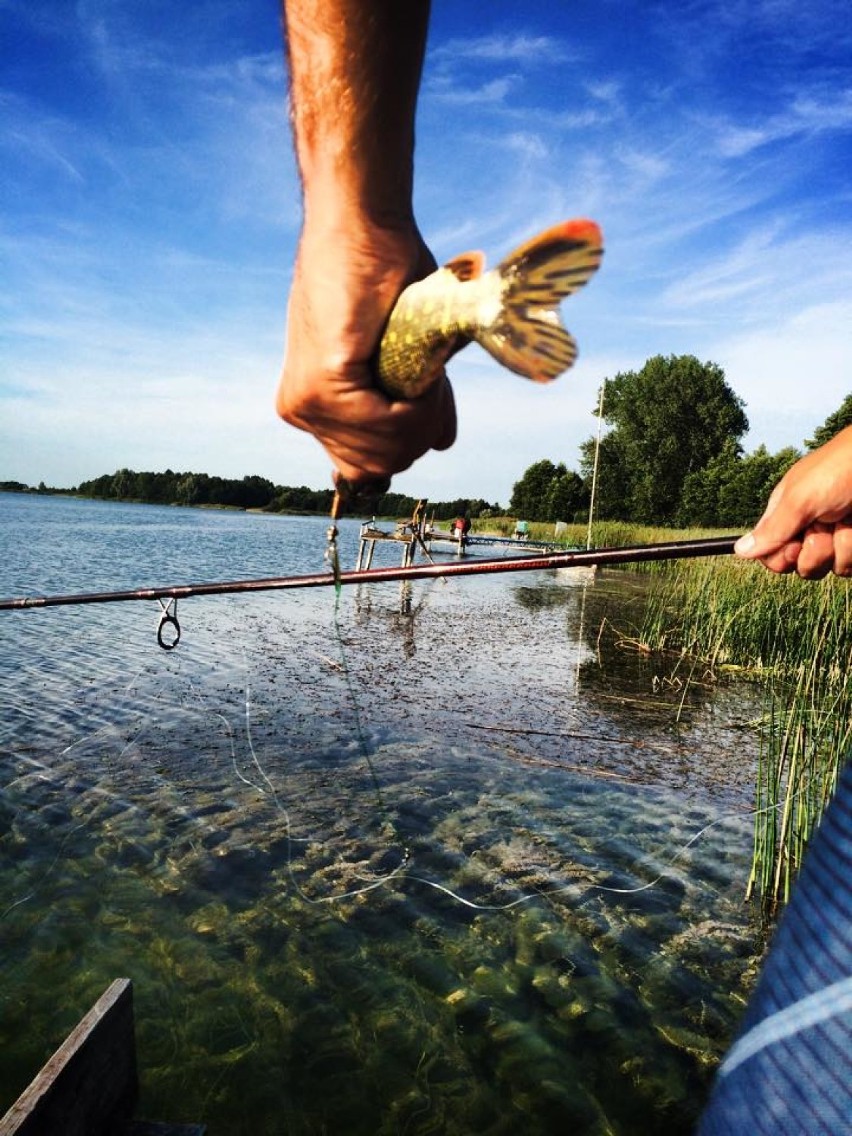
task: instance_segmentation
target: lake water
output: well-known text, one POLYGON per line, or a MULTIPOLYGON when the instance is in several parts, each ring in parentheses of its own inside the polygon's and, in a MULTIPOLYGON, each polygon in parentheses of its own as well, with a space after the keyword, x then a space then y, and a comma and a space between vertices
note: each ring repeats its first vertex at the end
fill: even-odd
MULTIPOLYGON (((637 655, 602 652, 601 625, 628 621, 634 577, 604 572, 587 588, 547 571, 501 576, 346 588, 336 605, 333 589, 181 600, 182 643, 170 653, 156 646, 156 602, 0 612, 0 1115, 113 978, 128 975, 134 984, 142 1095, 140 1116, 207 1124, 210 1136, 250 1134, 688 1133, 753 982, 757 944, 743 896, 749 861, 757 702, 748 687, 691 686, 637 655)), ((48 594, 321 571, 326 521, 0 494, 0 595, 48 594)), ((354 565, 358 523, 343 522, 342 563, 354 565)))

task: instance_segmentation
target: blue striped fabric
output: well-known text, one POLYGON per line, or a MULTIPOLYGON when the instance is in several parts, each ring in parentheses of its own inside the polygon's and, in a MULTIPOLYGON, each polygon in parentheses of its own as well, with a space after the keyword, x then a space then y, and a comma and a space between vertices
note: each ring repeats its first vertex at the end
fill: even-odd
POLYGON ((721 1065, 708 1107, 698 1129, 700 1136, 771 1134, 777 1136, 850 1136, 852 1132, 852 767, 849 763, 841 776, 837 792, 811 845, 790 902, 777 928, 771 949, 738 1038, 721 1065))

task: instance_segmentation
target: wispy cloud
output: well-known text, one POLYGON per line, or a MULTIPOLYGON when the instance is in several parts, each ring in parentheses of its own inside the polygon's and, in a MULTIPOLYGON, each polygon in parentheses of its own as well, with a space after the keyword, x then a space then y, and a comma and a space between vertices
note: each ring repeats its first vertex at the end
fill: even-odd
POLYGON ((487 81, 477 86, 461 86, 446 76, 434 76, 428 86, 428 93, 438 101, 462 106, 475 107, 505 105, 508 94, 521 83, 519 75, 507 75, 487 81))
POLYGON ((813 136, 827 133, 852 131, 852 87, 828 102, 814 97, 797 97, 783 112, 761 119, 759 123, 733 123, 722 120, 716 125, 718 151, 724 158, 739 158, 747 155, 757 148, 802 136, 813 136))
POLYGON ((431 62, 441 65, 448 61, 454 64, 465 61, 480 61, 490 63, 521 63, 532 65, 570 62, 577 59, 580 53, 565 41, 552 36, 517 31, 459 38, 453 38, 435 47, 431 55, 431 62))

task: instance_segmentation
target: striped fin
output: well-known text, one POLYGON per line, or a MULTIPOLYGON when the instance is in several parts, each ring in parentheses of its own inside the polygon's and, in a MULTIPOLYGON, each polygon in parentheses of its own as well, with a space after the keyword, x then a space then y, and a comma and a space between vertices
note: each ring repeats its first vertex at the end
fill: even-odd
POLYGON ((502 304, 498 313, 474 332, 476 340, 507 368, 534 381, 548 382, 570 367, 578 355, 576 342, 561 323, 558 307, 561 300, 583 286, 599 267, 603 252, 601 231, 593 221, 572 220, 553 227, 517 248, 495 270, 502 280, 502 304))

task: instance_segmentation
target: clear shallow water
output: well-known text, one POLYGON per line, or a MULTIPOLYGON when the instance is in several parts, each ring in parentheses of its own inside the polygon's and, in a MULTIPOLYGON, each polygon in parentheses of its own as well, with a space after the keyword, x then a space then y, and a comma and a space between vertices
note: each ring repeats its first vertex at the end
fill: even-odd
MULTIPOLYGON (((684 692, 638 658, 597 659, 601 619, 615 619, 632 584, 603 574, 586 590, 550 572, 417 585, 406 598, 395 584, 345 590, 336 613, 332 590, 181 601, 181 647, 169 654, 155 646, 156 603, 0 613, 2 704, 0 751, 0 1109, 5 1108, 112 977, 134 979, 144 1115, 204 1122, 216 1133, 675 1133, 690 1130, 753 979, 755 941, 742 900, 749 855, 753 742, 746 723, 758 713, 748 690, 684 692)), ((316 571, 320 567, 326 521, 0 495, 0 594, 62 592, 316 571)), ((341 537, 344 563, 354 563, 357 524, 345 523, 341 537)))

